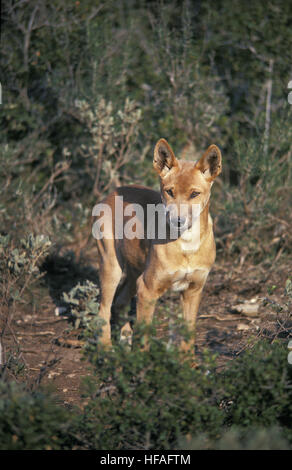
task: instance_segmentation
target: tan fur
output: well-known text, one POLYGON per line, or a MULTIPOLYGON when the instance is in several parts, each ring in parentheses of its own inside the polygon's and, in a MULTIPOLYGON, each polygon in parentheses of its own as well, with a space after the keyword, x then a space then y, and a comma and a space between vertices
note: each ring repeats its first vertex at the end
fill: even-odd
MULTIPOLYGON (((172 205, 186 204, 187 209, 184 215, 187 221, 188 227, 177 239, 171 240, 168 236, 163 240, 131 239, 102 239, 97 241, 100 267, 101 298, 100 315, 105 322, 102 335, 102 344, 107 345, 111 344, 111 329, 110 325, 111 309, 116 318, 126 308, 133 296, 137 293, 137 321, 149 324, 152 320, 157 299, 169 289, 180 292, 182 301, 184 318, 190 330, 194 332, 197 313, 203 288, 210 270, 215 260, 215 245, 211 218, 209 214, 209 202, 211 187, 215 178, 221 171, 221 152, 215 145, 211 145, 197 163, 176 159, 170 146, 163 138, 155 145, 153 165, 160 178, 161 189, 160 193, 141 186, 130 186, 118 188, 103 201, 112 207, 113 223, 115 219, 114 206, 114 196, 123 196, 125 207, 134 203, 142 205, 146 209, 147 204, 158 204, 162 201, 168 209, 172 205), (200 204, 200 242, 198 246, 193 243, 192 222, 189 214, 193 204, 200 204), (200 193, 194 198, 189 197, 194 191, 200 193), (166 190, 172 190, 172 195, 167 194, 166 190)), ((194 342, 193 338, 188 343, 182 342, 183 350, 193 350, 194 342)), ((142 221, 137 223, 136 231, 143 233, 142 221)), ((146 234, 147 216, 144 217, 144 234, 146 234)), ((123 224, 127 223, 130 217, 124 217, 123 224)), ((170 210, 170 220, 173 215, 170 210)))

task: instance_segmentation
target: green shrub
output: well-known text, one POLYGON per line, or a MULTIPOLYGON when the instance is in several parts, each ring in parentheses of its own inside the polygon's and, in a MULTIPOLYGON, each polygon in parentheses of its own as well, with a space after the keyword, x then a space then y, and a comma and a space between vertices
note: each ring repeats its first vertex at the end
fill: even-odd
POLYGON ((15 383, 6 383, 0 380, 0 450, 44 450, 68 448, 70 445, 67 435, 69 428, 69 414, 63 407, 56 405, 51 397, 39 391, 34 393, 28 393, 20 386, 15 383))
POLYGON ((287 344, 278 342, 271 344, 267 341, 260 341, 251 349, 246 351, 235 360, 231 362, 222 375, 221 381, 222 391, 222 397, 227 405, 227 423, 245 428, 256 427, 268 428, 275 425, 280 426, 283 430, 285 437, 292 442, 292 368, 287 359, 288 353, 287 344))
POLYGON ((17 302, 23 302, 26 300, 23 297, 28 289, 43 276, 39 268, 40 261, 48 254, 52 244, 48 237, 43 235, 37 235, 29 234, 28 236, 19 240, 15 243, 10 235, 0 235, 0 292, 3 306, 9 311, 13 311, 17 302))
POLYGON ((92 282, 87 280, 83 285, 79 283, 75 286, 67 293, 63 293, 63 300, 70 309, 74 322, 74 328, 78 328, 82 326, 84 330, 84 334, 88 333, 97 334, 100 328, 101 321, 98 317, 99 305, 97 298, 99 291, 98 287, 92 282))
MULTIPOLYGON (((47 236, 30 234, 26 237, 20 239, 15 242, 10 235, 0 235, 0 291, 1 303, 0 308, 1 312, 0 319, 0 357, 3 349, 5 352, 5 334, 9 327, 17 307, 28 302, 27 295, 33 285, 36 285, 42 276, 39 266, 40 262, 48 253, 51 247, 51 242, 47 236)), ((4 367, 1 372, 9 370, 14 375, 16 375, 24 370, 24 365, 23 361, 19 361, 19 356, 21 356, 19 343, 13 334, 15 345, 8 350, 7 354, 3 353, 5 360, 0 364, 4 367)))
POLYGON ((287 450, 291 449, 288 442, 285 438, 282 429, 277 427, 267 428, 269 429, 259 428, 250 428, 244 429, 233 426, 228 430, 222 432, 222 436, 217 441, 211 440, 206 435, 202 435, 196 438, 190 439, 183 439, 180 444, 181 450, 187 449, 190 450, 240 450, 287 450))
POLYGON ((231 170, 237 173, 238 184, 234 185, 225 184, 222 190, 218 191, 218 198, 214 200, 215 210, 218 215, 218 229, 217 233, 221 236, 218 240, 218 248, 223 245, 233 256, 237 253, 243 253, 243 259, 259 261, 269 258, 284 250, 291 252, 291 232, 288 228, 292 221, 289 209, 291 202, 291 154, 288 142, 292 139, 291 123, 292 110, 284 108, 273 121, 270 131, 269 145, 267 149, 263 123, 259 122, 256 135, 249 138, 239 135, 232 151, 232 162, 228 163, 224 158, 223 165, 230 166, 231 170))
POLYGON ((111 101, 107 102, 101 97, 94 106, 86 101, 76 100, 75 104, 80 120, 85 128, 84 134, 91 136, 78 149, 76 157, 80 165, 80 156, 85 160, 83 174, 79 169, 79 176, 83 178, 87 188, 91 188, 92 194, 96 197, 100 197, 120 181, 118 180, 123 177, 124 167, 127 163, 129 168, 132 160, 139 161, 140 155, 134 155, 134 150, 137 139, 141 117, 141 110, 136 102, 126 98, 125 102, 122 109, 114 109, 113 105, 111 101))
POLYGON ((223 372, 217 373, 213 357, 206 353, 203 362, 204 366, 192 368, 190 358, 183 356, 175 347, 168 347, 164 342, 152 337, 150 351, 130 351, 119 345, 107 351, 96 350, 96 344, 88 343, 87 355, 93 366, 91 378, 87 378, 84 395, 87 405, 81 410, 71 410, 70 414, 47 394, 40 392, 27 392, 17 384, 0 382, 0 449, 63 449, 67 448, 96 449, 275 449, 288 449, 292 442, 291 425, 292 419, 291 380, 291 367, 288 363, 286 345, 279 343, 272 344, 261 340, 256 346, 228 364, 223 372))
POLYGON ((206 369, 198 371, 191 367, 190 359, 183 357, 176 348, 167 346, 164 342, 151 337, 149 351, 137 350, 130 351, 120 345, 116 346, 110 351, 97 351, 92 347, 91 351, 87 350, 87 355, 94 367, 96 378, 88 380, 87 389, 90 398, 80 425, 82 430, 83 440, 90 448, 107 449, 167 449, 174 448, 180 435, 190 433, 207 432, 214 437, 218 434, 224 417, 216 403, 216 389, 213 374, 207 374, 206 369))
POLYGON ((217 374, 213 363, 206 354, 203 367, 195 369, 191 368, 189 359, 183 357, 175 347, 166 348, 166 344, 152 337, 150 351, 128 351, 119 345, 110 351, 87 350, 87 354, 94 367, 96 377, 87 381, 87 393, 89 401, 79 424, 81 439, 89 448, 112 449, 176 449, 183 436, 194 436, 196 444, 202 447, 224 448, 228 446, 250 448, 257 442, 260 447, 271 447, 273 433, 278 435, 278 440, 274 442, 275 448, 287 446, 292 437, 291 431, 292 413, 291 385, 292 369, 287 360, 287 351, 284 344, 260 341, 254 348, 228 364, 224 372, 217 374), (253 435, 257 436, 252 444, 253 435))

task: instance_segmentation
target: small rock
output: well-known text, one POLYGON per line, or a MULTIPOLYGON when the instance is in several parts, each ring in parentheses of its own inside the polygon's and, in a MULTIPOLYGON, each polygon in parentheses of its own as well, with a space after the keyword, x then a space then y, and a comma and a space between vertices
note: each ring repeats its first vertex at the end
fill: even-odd
POLYGON ((254 317, 258 316, 259 312, 260 304, 253 302, 251 303, 245 303, 236 305, 232 307, 232 310, 236 312, 236 313, 240 313, 250 317, 254 317))
POLYGON ((48 378, 51 379, 56 376, 59 376, 60 374, 60 373, 52 371, 52 373, 51 371, 48 375, 48 378))
POLYGON ((241 323, 237 325, 237 329, 240 331, 247 330, 250 328, 249 325, 241 323))
POLYGON ((79 340, 75 339, 57 338, 54 342, 60 346, 65 347, 80 348, 84 345, 84 341, 79 340))
POLYGON ((67 308, 65 307, 56 307, 55 310, 55 316, 59 316, 66 312, 67 310, 67 308))

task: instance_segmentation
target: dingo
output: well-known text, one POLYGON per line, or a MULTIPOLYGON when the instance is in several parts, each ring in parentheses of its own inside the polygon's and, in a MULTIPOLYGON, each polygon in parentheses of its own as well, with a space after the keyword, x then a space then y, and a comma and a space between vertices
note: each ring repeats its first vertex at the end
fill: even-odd
MULTIPOLYGON (((165 139, 160 139, 155 146, 153 166, 160 178, 160 193, 142 186, 131 186, 119 187, 102 202, 111 208, 111 216, 107 215, 110 233, 97 241, 99 257, 99 271, 101 291, 100 316, 105 321, 102 331, 101 343, 105 345, 111 345, 111 319, 117 324, 122 313, 129 304, 132 297, 137 293, 137 322, 151 323, 157 299, 170 289, 180 292, 183 306, 183 316, 190 331, 194 332, 197 313, 203 288, 210 270, 215 260, 216 253, 211 216, 209 214, 209 201, 211 189, 214 180, 221 172, 221 153, 217 145, 211 145, 198 162, 177 160, 171 148, 165 139), (151 204, 162 204, 165 210, 167 223, 167 233, 163 239, 157 237, 147 238, 147 227, 154 222, 147 217, 147 207, 151 204), (135 237, 115 236, 120 227, 115 224, 118 218, 123 227, 128 223, 132 213, 131 208, 139 204, 143 209, 142 216, 138 214, 135 219, 135 237), (122 196, 124 213, 115 213, 115 196, 122 196), (174 240, 170 236, 170 228, 177 228, 177 235, 174 240), (194 204, 199 209, 196 221, 193 216, 194 204)), ((194 334, 191 340, 182 341, 181 347, 184 351, 193 350, 194 344, 194 334)))

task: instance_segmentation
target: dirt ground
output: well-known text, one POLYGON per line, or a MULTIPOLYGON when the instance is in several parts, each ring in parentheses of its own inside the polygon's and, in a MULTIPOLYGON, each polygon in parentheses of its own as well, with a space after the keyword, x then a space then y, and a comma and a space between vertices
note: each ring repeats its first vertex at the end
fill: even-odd
MULTIPOLYGON (((62 292, 67 292, 78 283, 88 279, 96 283, 98 277, 95 246, 88 249, 81 262, 77 262, 72 253, 65 251, 58 256, 45 262, 43 268, 42 288, 32 292, 33 300, 33 307, 30 311, 26 307, 16 312, 5 338, 6 353, 13 352, 24 365, 24 370, 15 376, 18 381, 26 381, 33 388, 40 383, 51 386, 58 396, 61 403, 67 406, 85 405, 80 393, 82 378, 90 373, 89 365, 82 358, 82 349, 78 340, 78 331, 70 330, 67 317, 56 315, 56 308, 62 306, 61 297, 62 292)), ((204 292, 198 316, 196 339, 196 355, 198 361, 202 360, 202 352, 206 348, 218 354, 218 363, 220 367, 240 353, 260 336, 287 338, 291 333, 291 322, 275 312, 268 306, 264 306, 262 300, 267 297, 272 301, 283 305, 285 301, 284 289, 286 280, 291 272, 291 261, 280 259, 275 264, 254 266, 245 264, 239 267, 237 260, 224 261, 219 259, 210 273, 204 292), (254 305, 259 305, 259 311, 251 316, 236 311, 233 307, 247 301, 254 305), (273 286, 273 293, 267 290, 273 286)), ((169 314, 175 315, 181 311, 178 296, 174 294, 167 294, 157 303, 156 314, 161 315, 167 323, 169 314)))

